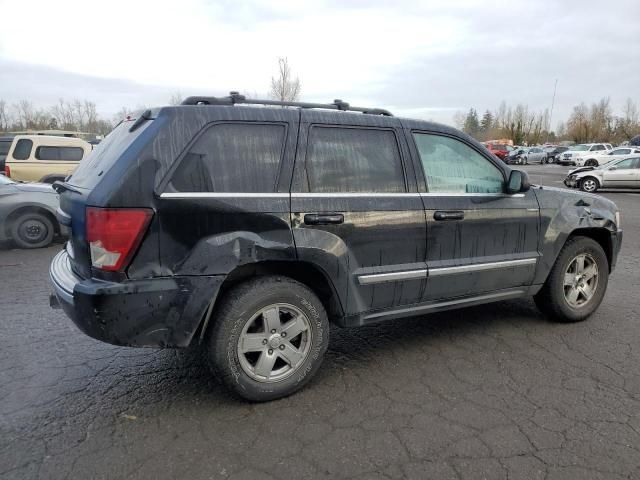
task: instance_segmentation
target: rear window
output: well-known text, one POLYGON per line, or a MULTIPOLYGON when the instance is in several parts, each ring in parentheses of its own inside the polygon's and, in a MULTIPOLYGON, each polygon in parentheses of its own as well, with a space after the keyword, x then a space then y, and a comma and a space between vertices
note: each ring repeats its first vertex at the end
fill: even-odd
POLYGON ((30 156, 33 144, 32 140, 26 139, 20 139, 16 144, 13 153, 13 158, 17 160, 27 160, 30 156))
POLYGON ((35 157, 39 160, 56 161, 81 161, 84 153, 84 151, 81 147, 76 147, 44 146, 41 146, 36 149, 35 157))
POLYGON ((171 179, 171 187, 180 192, 261 193, 267 193, 275 191, 286 131, 283 124, 254 124, 230 123, 213 125, 206 130, 189 149, 178 165, 171 179))
POLYGON ((98 182, 107 171, 114 165, 116 161, 126 150, 132 142, 151 122, 147 122, 130 134, 129 129, 132 125, 132 121, 123 121, 113 130, 85 157, 68 181, 69 184, 83 188, 91 189, 96 186, 98 182))

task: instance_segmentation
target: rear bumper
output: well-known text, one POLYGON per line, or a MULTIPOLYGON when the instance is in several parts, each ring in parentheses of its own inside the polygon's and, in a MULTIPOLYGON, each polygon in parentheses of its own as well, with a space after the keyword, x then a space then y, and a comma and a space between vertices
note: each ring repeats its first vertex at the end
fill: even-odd
POLYGON ((205 276, 167 277, 128 281, 120 283, 108 282, 95 279, 82 279, 72 271, 67 251, 61 251, 53 260, 50 267, 50 276, 54 292, 51 299, 52 306, 58 304, 82 332, 94 338, 110 344, 125 346, 184 347, 189 345, 203 318, 209 303, 216 297, 224 276, 205 276))

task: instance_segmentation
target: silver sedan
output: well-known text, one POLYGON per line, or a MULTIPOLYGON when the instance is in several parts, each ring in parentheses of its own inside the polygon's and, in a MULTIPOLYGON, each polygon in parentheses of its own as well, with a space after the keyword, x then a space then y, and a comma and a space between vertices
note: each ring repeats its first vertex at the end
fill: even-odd
POLYGON ((573 188, 579 188, 584 191, 592 193, 601 188, 640 188, 640 157, 633 157, 615 160, 598 167, 582 167, 570 171, 564 182, 566 186, 573 188))

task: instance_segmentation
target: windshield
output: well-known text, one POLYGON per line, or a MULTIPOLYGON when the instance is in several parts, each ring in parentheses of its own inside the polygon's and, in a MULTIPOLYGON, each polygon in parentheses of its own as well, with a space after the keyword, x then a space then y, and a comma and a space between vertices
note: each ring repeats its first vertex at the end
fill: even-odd
POLYGON ((0 174, 0 185, 6 185, 16 183, 4 175, 2 174, 0 174))
POLYGON ((590 147, 587 145, 576 145, 571 147, 570 146, 569 150, 574 151, 587 151, 590 147))

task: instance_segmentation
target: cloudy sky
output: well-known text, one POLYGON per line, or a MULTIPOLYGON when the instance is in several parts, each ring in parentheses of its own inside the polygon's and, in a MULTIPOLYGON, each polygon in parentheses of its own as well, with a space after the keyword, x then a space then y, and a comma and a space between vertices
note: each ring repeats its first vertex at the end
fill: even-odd
POLYGON ((640 104, 640 0, 518 0, 506 1, 474 0, 385 1, 379 0, 333 0, 309 2, 290 0, 184 0, 176 1, 126 0, 95 1, 79 0, 0 0, 0 98, 12 102, 25 98, 42 107, 54 103, 59 97, 91 99, 103 115, 112 115, 123 107, 165 104, 173 93, 221 95, 231 90, 267 95, 271 76, 276 74, 278 56, 286 56, 301 80, 303 101, 329 101, 339 97, 355 105, 385 107, 400 115, 451 123, 454 112, 474 107, 480 111, 497 108, 500 102, 528 104, 534 110, 550 106, 555 79, 559 79, 553 123, 567 117, 573 105, 609 96, 616 111, 629 96, 640 104))

